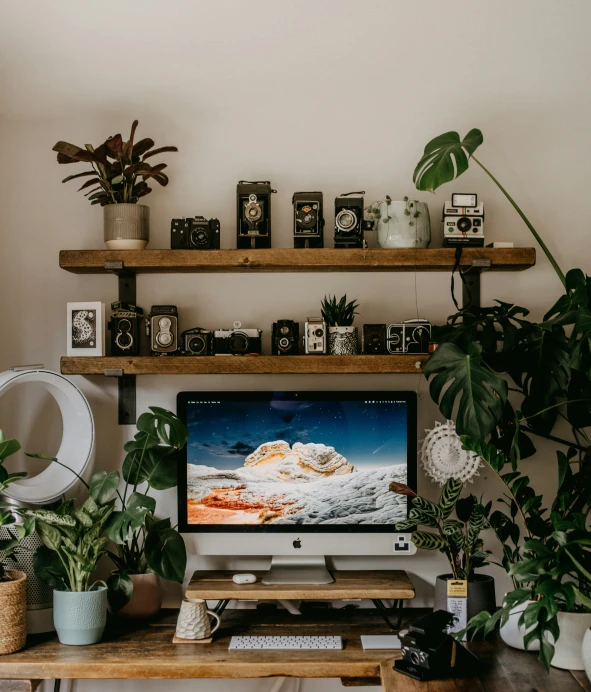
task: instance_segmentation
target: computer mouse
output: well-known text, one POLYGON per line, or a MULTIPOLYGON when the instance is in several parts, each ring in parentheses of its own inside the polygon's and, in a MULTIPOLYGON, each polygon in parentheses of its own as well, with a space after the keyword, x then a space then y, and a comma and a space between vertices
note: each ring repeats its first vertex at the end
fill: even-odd
POLYGON ((250 584, 254 583, 258 580, 255 575, 248 573, 243 573, 239 574, 235 574, 232 578, 233 582, 237 584, 250 584))

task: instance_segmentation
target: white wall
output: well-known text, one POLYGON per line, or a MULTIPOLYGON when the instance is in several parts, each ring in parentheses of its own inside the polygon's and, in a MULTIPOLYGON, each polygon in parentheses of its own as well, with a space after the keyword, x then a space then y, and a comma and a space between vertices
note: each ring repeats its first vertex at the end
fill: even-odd
MULTIPOLYGON (((99 5, 72 1, 15 3, 0 1, 0 284, 3 314, 0 365, 41 362, 56 370, 65 348, 65 303, 70 300, 116 300, 115 278, 71 275, 58 268, 59 249, 102 248, 102 211, 88 205, 73 183, 61 186, 60 180, 75 169, 57 166, 51 148, 57 140, 96 144, 120 130, 125 136, 134 117, 140 120, 138 136, 152 136, 159 145, 176 144, 181 152, 165 156, 172 183, 145 199, 152 211, 152 248, 168 247, 170 217, 200 213, 221 218, 223 246, 235 246, 235 185, 238 179, 270 179, 278 192, 273 201, 274 246, 290 247, 291 194, 294 190, 323 189, 328 204, 327 229, 332 225, 331 199, 338 193, 365 188, 367 201, 410 194, 430 202, 436 247, 441 240, 440 208, 450 191, 477 191, 485 202, 487 239, 532 245, 528 231, 481 170, 472 169, 461 182, 433 195, 413 193, 412 172, 428 139, 447 130, 480 127, 486 138, 479 155, 515 196, 565 268, 591 269, 587 203, 591 108, 589 84, 591 6, 585 0, 409 1, 399 0, 274 2, 267 0, 170 1, 105 0, 99 5)), ((273 319, 317 314, 320 298, 330 291, 360 299, 360 323, 404 319, 420 315, 440 323, 453 311, 447 274, 359 274, 183 275, 139 276, 137 285, 139 305, 173 302, 180 306, 182 326, 226 327, 235 319, 268 330, 273 319)), ((180 389, 360 388, 420 389, 420 432, 440 416, 419 376, 362 376, 280 377, 223 376, 138 378, 138 410, 153 404, 172 407, 180 389)), ((541 252, 537 266, 529 272, 483 276, 483 302, 498 298, 527 305, 538 318, 559 294, 560 284, 541 252)), ((134 429, 116 426, 116 381, 75 377, 92 404, 97 423, 97 468, 118 468, 123 445, 134 429)), ((36 406, 2 405, 1 426, 39 452, 55 444, 56 432, 44 433, 32 422, 36 406)), ((411 559, 355 560, 348 566, 403 567, 414 574, 422 601, 429 600, 434 577, 446 568, 440 555, 421 555, 411 559)), ((540 489, 551 488, 556 474, 552 447, 524 464, 540 489)), ((260 689, 258 683, 202 683, 199 690, 260 689)), ((474 489, 495 498, 501 490, 483 473, 474 489)), ((175 514, 175 493, 160 497, 160 512, 175 514)), ((421 477, 420 491, 435 495, 434 486, 421 477)), ((306 692, 320 688, 321 683, 305 681, 306 692)), ((501 595, 507 582, 495 571, 501 595)))

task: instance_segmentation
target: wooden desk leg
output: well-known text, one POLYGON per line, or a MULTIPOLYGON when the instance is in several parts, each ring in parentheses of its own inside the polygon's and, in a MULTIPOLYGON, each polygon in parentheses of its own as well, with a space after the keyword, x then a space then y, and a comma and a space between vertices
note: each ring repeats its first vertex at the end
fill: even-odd
POLYGON ((40 680, 0 680, 0 692, 35 692, 35 691, 42 681, 40 680))

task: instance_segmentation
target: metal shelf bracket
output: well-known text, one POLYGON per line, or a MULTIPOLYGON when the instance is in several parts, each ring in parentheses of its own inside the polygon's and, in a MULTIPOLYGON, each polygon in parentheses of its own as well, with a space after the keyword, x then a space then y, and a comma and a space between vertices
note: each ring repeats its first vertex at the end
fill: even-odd
POLYGON ((462 271, 462 309, 465 310, 471 307, 480 307, 481 303, 481 274, 491 269, 491 263, 490 259, 474 259, 471 266, 462 271))

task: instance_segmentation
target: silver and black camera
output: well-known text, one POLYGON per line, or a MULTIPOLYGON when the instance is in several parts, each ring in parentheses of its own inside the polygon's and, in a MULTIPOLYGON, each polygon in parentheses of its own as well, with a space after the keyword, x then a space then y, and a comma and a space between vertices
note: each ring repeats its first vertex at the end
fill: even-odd
POLYGON ((388 353, 387 346, 387 328, 386 324, 363 324, 363 354, 384 355, 388 353))
POLYGON ((271 248, 271 195, 277 191, 272 189, 270 181, 260 181, 256 182, 240 181, 237 186, 237 249, 271 248))
POLYGON ((143 310, 137 306, 119 301, 111 304, 111 308, 113 313, 109 321, 108 328, 111 333, 111 356, 137 356, 140 352, 140 343, 139 334, 140 330, 139 323, 143 315, 143 310))
POLYGON ((323 192, 297 192, 293 194, 292 202, 294 213, 294 248, 322 248, 324 244, 323 239, 323 231, 325 223, 323 216, 323 192))
POLYGON ((444 247, 484 247, 484 211, 482 203, 478 204, 477 193, 458 193, 452 195, 451 202, 446 202, 443 209, 444 239, 443 243, 444 247))
POLYGON ((213 351, 213 336, 211 331, 198 327, 184 331, 181 335, 181 351, 183 356, 204 356, 211 355, 213 351))
POLYGON ((262 330, 256 329, 243 329, 240 321, 234 321, 232 330, 225 330, 223 329, 214 331, 213 350, 216 356, 237 355, 262 354, 262 330))
POLYGON ((388 326, 387 341, 387 349, 389 353, 394 354, 408 353, 411 354, 427 354, 430 352, 431 330, 431 325, 428 320, 420 319, 411 319, 398 324, 392 324, 388 326))
POLYGON ((177 355, 179 349, 178 340, 178 312, 176 306, 166 305, 154 305, 151 309, 148 319, 146 321, 146 329, 147 333, 150 338, 150 345, 151 355, 158 356, 173 355, 177 355))
POLYGON ((218 219, 213 219, 207 220, 202 216, 196 216, 192 218, 173 219, 171 222, 171 249, 194 249, 201 250, 220 249, 220 223, 218 219))
POLYGON ((364 236, 365 231, 373 230, 374 225, 374 221, 364 221, 364 197, 365 191, 358 192, 344 193, 335 199, 335 220, 334 243, 334 248, 363 248, 367 246, 364 236))
POLYGON ((299 355, 299 323, 289 320, 279 320, 272 325, 272 355, 299 355))
POLYGON ((327 350, 327 327, 322 318, 312 318, 308 317, 305 323, 305 330, 303 339, 304 345, 304 352, 307 354, 326 354, 327 350))

